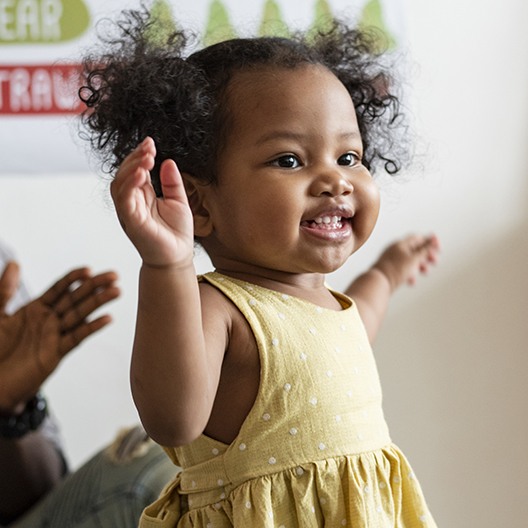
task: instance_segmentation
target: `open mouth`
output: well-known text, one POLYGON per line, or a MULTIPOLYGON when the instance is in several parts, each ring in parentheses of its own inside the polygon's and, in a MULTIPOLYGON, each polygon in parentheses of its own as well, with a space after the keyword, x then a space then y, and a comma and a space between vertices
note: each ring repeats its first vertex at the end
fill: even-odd
POLYGON ((339 216, 328 216, 319 217, 312 220, 308 220, 301 222, 301 226, 308 227, 313 229, 332 230, 337 230, 342 229, 344 225, 349 224, 350 218, 339 216))

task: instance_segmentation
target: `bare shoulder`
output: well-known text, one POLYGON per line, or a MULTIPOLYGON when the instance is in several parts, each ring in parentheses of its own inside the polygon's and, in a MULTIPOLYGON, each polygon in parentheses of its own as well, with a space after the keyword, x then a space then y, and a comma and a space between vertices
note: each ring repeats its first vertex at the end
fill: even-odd
POLYGON ((204 281, 199 284, 202 307, 202 316, 205 328, 213 328, 219 331, 222 327, 226 333, 226 349, 233 337, 238 337, 241 333, 247 337, 250 332, 248 323, 242 314, 236 306, 224 293, 214 286, 204 281))
POLYGON ((207 283, 200 283, 200 292, 203 305, 202 309, 206 338, 211 344, 213 349, 222 343, 222 362, 218 387, 210 419, 205 431, 208 436, 226 443, 232 442, 238 433, 257 396, 260 376, 260 363, 255 338, 247 320, 232 301, 212 285, 207 283))

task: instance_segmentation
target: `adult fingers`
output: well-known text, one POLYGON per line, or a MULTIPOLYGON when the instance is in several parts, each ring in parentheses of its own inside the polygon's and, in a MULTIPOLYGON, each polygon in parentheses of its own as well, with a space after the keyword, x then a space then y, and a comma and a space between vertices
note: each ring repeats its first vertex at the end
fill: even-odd
POLYGON ((88 280, 78 288, 62 298, 60 302, 54 308, 60 320, 60 327, 63 332, 78 325, 82 322, 93 312, 105 304, 116 298, 120 295, 120 289, 114 284, 118 276, 113 272, 108 272, 99 275, 88 280))
POLYGON ((84 267, 82 268, 74 269, 65 275, 49 288, 39 299, 43 303, 48 306, 53 306, 65 293, 69 291, 72 286, 78 281, 87 280, 90 276, 90 272, 88 268, 84 267))
POLYGON ((85 339, 96 332, 100 330, 112 321, 111 315, 104 315, 95 319, 95 320, 83 323, 63 333, 61 336, 59 344, 59 353, 61 357, 65 355, 78 345, 85 339))

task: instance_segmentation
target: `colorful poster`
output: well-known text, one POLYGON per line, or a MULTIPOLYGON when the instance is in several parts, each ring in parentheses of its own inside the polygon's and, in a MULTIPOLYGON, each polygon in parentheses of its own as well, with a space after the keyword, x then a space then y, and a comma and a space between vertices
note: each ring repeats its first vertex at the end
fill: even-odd
MULTIPOLYGON (((96 169, 91 166, 86 144, 79 138, 78 114, 84 109, 77 96, 80 57, 95 43, 99 24, 106 18, 115 19, 122 9, 138 8, 140 4, 132 4, 123 0, 0 0, 0 151, 1 155, 0 174, 89 172, 96 169)), ((183 27, 193 29, 202 36, 202 43, 206 45, 225 38, 258 34, 286 35, 292 29, 316 28, 333 16, 343 17, 361 24, 377 26, 385 32, 394 45, 403 31, 401 3, 387 0, 258 0, 250 3, 243 0, 153 0, 150 4, 162 23, 170 27, 183 27)))

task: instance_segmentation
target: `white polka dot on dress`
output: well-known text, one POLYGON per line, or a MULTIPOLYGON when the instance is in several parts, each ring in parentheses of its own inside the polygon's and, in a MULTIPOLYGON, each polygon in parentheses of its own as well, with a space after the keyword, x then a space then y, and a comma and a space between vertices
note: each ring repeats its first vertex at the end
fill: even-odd
POLYGON ((212 450, 212 454, 215 456, 217 456, 219 454, 219 450, 217 448, 213 448, 212 450))
POLYGON ((289 383, 286 383, 283 388, 286 392, 290 392, 292 387, 293 386, 289 383))
POLYGON ((317 334, 317 330, 315 328, 311 327, 309 330, 310 334, 315 335, 317 334))
POLYGON ((270 465, 274 465, 278 462, 277 461, 275 457, 270 457, 268 461, 268 462, 270 465))
POLYGON ((266 421, 270 421, 271 417, 272 416, 268 413, 264 413, 262 417, 263 420, 266 421))
POLYGON ((245 504, 245 506, 247 509, 251 509, 252 507, 252 505, 250 501, 247 501, 245 504))
POLYGON ((279 344, 279 340, 277 338, 273 338, 272 341, 271 340, 273 346, 278 346, 279 344))
POLYGON ((245 451, 247 449, 247 445, 245 443, 241 443, 239 446, 239 450, 241 451, 245 451))
POLYGON ((314 396, 310 398, 309 403, 314 406, 316 406, 318 402, 318 401, 317 397, 314 396))
POLYGON ((249 302, 250 306, 255 306, 257 305, 257 301, 255 299, 251 299, 249 302))
POLYGON ((289 430, 289 434, 293 436, 297 435, 298 433, 298 429, 294 427, 293 427, 289 430))

